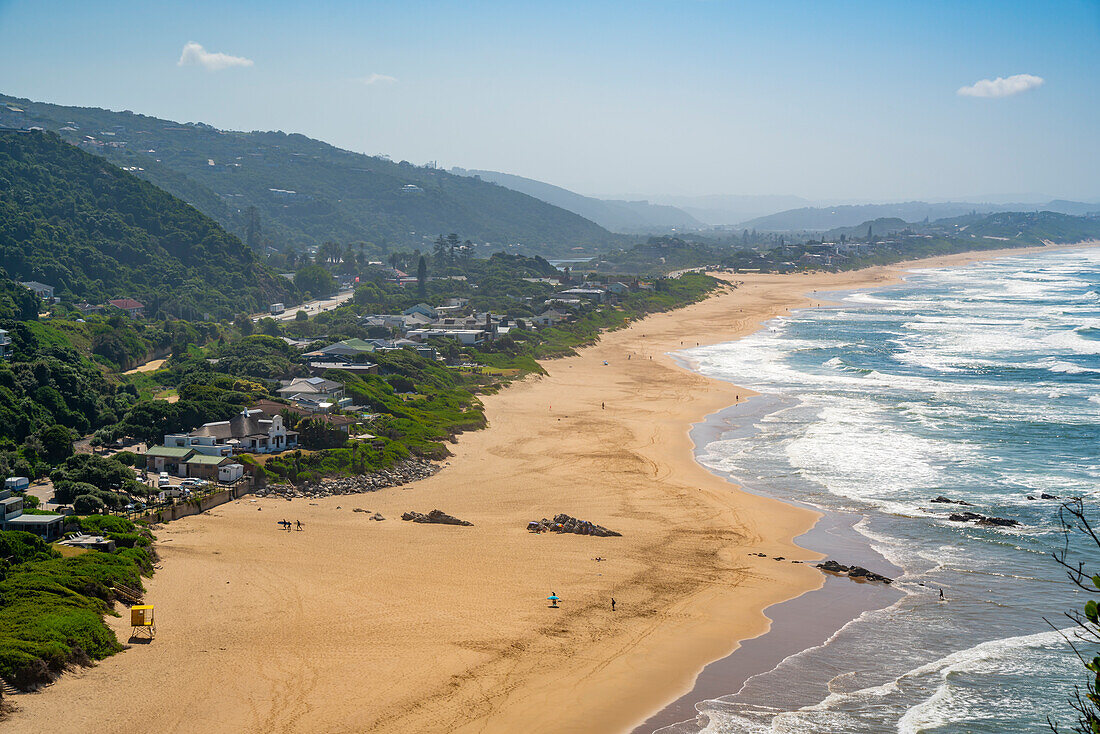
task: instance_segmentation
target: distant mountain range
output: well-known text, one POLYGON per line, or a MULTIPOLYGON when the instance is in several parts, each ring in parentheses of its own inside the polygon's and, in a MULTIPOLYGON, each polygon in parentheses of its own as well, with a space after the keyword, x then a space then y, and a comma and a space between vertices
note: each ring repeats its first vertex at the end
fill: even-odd
POLYGON ((582 216, 613 232, 628 233, 665 233, 673 230, 696 229, 705 224, 688 213, 673 206, 652 204, 647 201, 608 200, 585 196, 551 184, 507 173, 483 170, 469 170, 455 167, 450 170, 456 175, 475 177, 534 197, 582 216))
POLYGON ((744 221, 737 227, 767 231, 827 231, 845 227, 854 227, 871 220, 893 218, 911 222, 931 221, 968 215, 973 213, 982 214, 1013 211, 1022 212, 1048 211, 1079 216, 1100 211, 1100 203, 1091 203, 1055 200, 1043 204, 1029 203, 999 204, 960 202, 931 203, 918 201, 912 202, 883 204, 847 205, 828 207, 806 207, 788 210, 744 221))
POLYGON ((623 238, 575 213, 494 183, 430 168, 349 152, 299 134, 221 131, 205 124, 181 123, 132 113, 49 104, 0 95, 0 127, 43 127, 87 151, 103 157, 187 201, 254 246, 268 244, 276 249, 312 247, 331 240, 341 244, 374 243, 379 250, 425 248, 439 235, 453 232, 491 248, 547 255, 587 252, 624 243, 623 238))

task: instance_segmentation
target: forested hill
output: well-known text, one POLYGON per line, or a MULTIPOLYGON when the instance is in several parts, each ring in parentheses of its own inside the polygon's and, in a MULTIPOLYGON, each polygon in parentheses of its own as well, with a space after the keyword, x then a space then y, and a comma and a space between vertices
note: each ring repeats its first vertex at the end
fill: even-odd
POLYGON ((9 277, 19 281, 34 280, 54 286, 58 296, 98 303, 117 298, 133 298, 146 304, 149 316, 160 312, 186 318, 201 318, 207 313, 219 318, 242 312, 255 312, 275 301, 296 302, 295 285, 268 270, 239 239, 223 230, 217 223, 179 199, 93 155, 80 150, 48 132, 0 131, 0 260, 9 277))
POLYGON ((251 206, 257 211, 259 230, 249 244, 264 243, 281 250, 291 246, 300 250, 331 240, 341 244, 373 243, 378 254, 390 249, 429 248, 437 235, 455 232, 479 244, 533 254, 562 255, 581 247, 585 252, 624 240, 581 216, 526 195, 491 183, 430 168, 349 152, 301 135, 278 132, 230 132, 199 124, 183 124, 132 113, 46 104, 0 95, 0 125, 19 127, 40 126, 122 166, 138 169, 134 172, 195 206, 244 239, 248 238, 251 206))

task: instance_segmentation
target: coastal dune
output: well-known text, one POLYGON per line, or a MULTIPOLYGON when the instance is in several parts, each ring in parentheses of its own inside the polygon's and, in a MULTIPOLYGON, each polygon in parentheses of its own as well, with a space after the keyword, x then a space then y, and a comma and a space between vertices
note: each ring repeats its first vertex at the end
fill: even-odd
MULTIPOLYGON (((461 436, 446 467, 429 480, 368 494, 309 500, 246 498, 156 529, 163 568, 148 582, 147 601, 156 605, 158 636, 90 668, 69 674, 41 693, 16 697, 17 711, 4 727, 13 732, 63 731, 260 732, 626 732, 690 688, 701 667, 768 629, 765 608, 822 585, 822 575, 810 565, 757 557, 755 553, 813 562, 820 557, 793 544, 816 521, 815 513, 740 491, 695 463, 688 427, 751 393, 682 369, 668 352, 746 335, 786 309, 815 304, 813 291, 888 284, 898 276, 892 268, 839 274, 722 276, 739 283, 702 302, 613 331, 575 357, 545 362, 548 376, 532 377, 484 399, 490 428, 461 436), (622 538, 529 533, 526 524, 561 512, 620 531, 622 538), (472 522, 472 528, 401 522, 401 513, 435 508, 472 522), (280 530, 281 519, 303 522, 301 533, 280 530), (563 599, 557 610, 545 601, 552 591, 563 599), (383 514, 381 523, 355 507, 383 514)), ((125 619, 111 620, 123 642, 130 633, 125 619)), ((926 266, 966 261, 958 257, 920 263, 926 266)))

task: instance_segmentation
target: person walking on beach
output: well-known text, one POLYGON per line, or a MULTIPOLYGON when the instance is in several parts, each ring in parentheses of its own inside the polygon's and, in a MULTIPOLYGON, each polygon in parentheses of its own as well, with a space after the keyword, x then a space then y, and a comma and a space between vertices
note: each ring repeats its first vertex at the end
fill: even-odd
POLYGON ((605 403, 603 402, 601 402, 601 409, 605 409, 605 403))
POLYGON ((303 529, 300 520, 296 520, 296 528, 299 532, 303 529))
POLYGON ((611 609, 614 613, 616 606, 616 601, 612 596, 611 601, 611 609))
POLYGON ((942 601, 946 601, 946 599, 943 591, 941 587, 939 590, 939 600, 942 601))

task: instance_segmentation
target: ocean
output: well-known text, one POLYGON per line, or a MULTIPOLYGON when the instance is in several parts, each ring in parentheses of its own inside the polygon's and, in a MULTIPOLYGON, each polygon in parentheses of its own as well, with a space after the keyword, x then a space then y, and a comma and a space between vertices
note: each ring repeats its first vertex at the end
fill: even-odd
MULTIPOLYGON (((1057 516, 1061 498, 1081 496, 1100 522, 1100 248, 1017 255, 967 266, 912 271, 901 286, 818 296, 838 304, 792 312, 739 341, 680 352, 703 374, 753 388, 761 395, 723 414, 721 425, 696 452, 701 463, 756 492, 856 518, 853 531, 893 567, 898 601, 858 615, 821 644, 795 654, 724 695, 696 703, 697 720, 663 729, 667 732, 880 732, 956 734, 1048 732, 1047 716, 1071 723, 1067 699, 1087 675, 1058 630, 1072 627, 1064 611, 1081 607, 1090 595, 1076 591, 1050 555, 1064 543, 1057 516), (961 509, 1020 521, 1020 527, 981 527, 946 519, 961 509), (972 504, 972 508, 929 502, 940 495, 972 504)), ((1100 573, 1100 552, 1075 541, 1070 549, 1100 573)))

